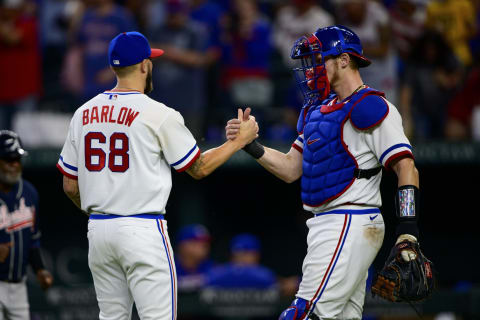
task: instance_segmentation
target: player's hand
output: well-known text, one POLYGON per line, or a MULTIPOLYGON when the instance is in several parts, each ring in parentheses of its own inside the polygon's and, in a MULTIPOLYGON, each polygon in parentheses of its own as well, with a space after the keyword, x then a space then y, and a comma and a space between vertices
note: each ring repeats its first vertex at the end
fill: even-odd
MULTIPOLYGON (((258 137, 258 125, 253 116, 248 116, 248 120, 244 120, 240 123, 240 127, 238 135, 236 139, 234 140, 239 140, 240 145, 241 143, 241 148, 242 148, 247 144, 254 140, 254 139, 258 137)), ((243 111, 239 108, 238 115, 238 119, 244 119, 244 115, 243 111)), ((247 109, 246 113, 247 111, 249 114, 248 107, 247 109)))
POLYGON ((225 126, 226 136, 228 140, 234 140, 237 136, 239 132, 241 121, 241 120, 235 118, 228 121, 226 127, 225 126))
MULTIPOLYGON (((251 108, 247 108, 246 107, 245 112, 241 109, 239 107, 237 118, 232 119, 228 121, 226 126, 225 128, 226 132, 226 136, 228 140, 234 140, 237 136, 240 130, 240 125, 242 121, 246 121, 250 119, 251 108)), ((257 125, 257 134, 258 132, 258 123, 257 125)), ((253 119, 256 119, 253 117, 252 115, 253 119)))
MULTIPOLYGON (((401 256, 404 261, 408 262, 416 259, 417 256, 415 252, 410 250, 402 250, 401 252, 401 256)), ((408 234, 401 234, 397 239, 396 244, 397 244, 405 240, 415 243, 417 242, 417 240, 415 236, 408 234)))
POLYGON ((10 251, 10 247, 12 246, 12 243, 10 242, 6 243, 0 243, 0 263, 4 263, 8 256, 10 251))
POLYGON ((37 271, 36 276, 37 274, 37 279, 42 289, 45 290, 49 288, 50 288, 53 283, 53 277, 49 271, 45 269, 41 269, 37 271))

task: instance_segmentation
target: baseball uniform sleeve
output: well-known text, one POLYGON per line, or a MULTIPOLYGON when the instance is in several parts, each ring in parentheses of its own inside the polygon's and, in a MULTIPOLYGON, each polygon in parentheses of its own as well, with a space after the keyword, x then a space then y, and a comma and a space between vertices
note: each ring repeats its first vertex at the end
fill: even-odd
POLYGON ((367 139, 367 143, 370 144, 370 148, 374 151, 379 161, 385 168, 389 168, 391 161, 397 158, 405 156, 413 158, 412 149, 411 145, 403 130, 402 121, 401 117, 396 107, 389 103, 388 102, 389 112, 387 116, 378 127, 373 130, 371 135, 371 139, 367 139))
POLYGON ((31 194, 33 210, 34 220, 34 224, 31 237, 32 241, 32 247, 40 247, 40 241, 41 233, 39 229, 39 201, 38 192, 35 187, 31 184, 31 194))
POLYGON ((74 138, 74 123, 75 115, 71 121, 69 129, 66 140, 62 149, 60 157, 57 163, 57 167, 63 175, 76 180, 78 179, 78 155, 76 146, 74 138))
POLYGON ((298 135, 297 139, 292 143, 292 147, 301 153, 303 153, 303 148, 304 142, 303 133, 299 135, 298 135))
POLYGON ((184 120, 180 113, 176 111, 172 111, 160 127, 158 134, 162 150, 167 161, 173 168, 179 172, 186 170, 191 166, 200 155, 200 150, 192 134, 184 124, 184 120))

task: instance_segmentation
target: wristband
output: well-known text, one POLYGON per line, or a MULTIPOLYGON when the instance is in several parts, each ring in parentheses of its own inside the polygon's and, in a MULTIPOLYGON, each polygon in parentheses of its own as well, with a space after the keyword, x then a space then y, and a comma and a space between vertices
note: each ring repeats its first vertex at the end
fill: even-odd
POLYGON ((255 139, 250 143, 244 146, 243 149, 246 152, 253 157, 253 158, 258 159, 263 156, 263 155, 265 152, 264 146, 262 145, 255 139))
POLYGON ((396 232, 397 236, 401 234, 410 234, 418 238, 419 232, 417 224, 419 213, 419 190, 416 186, 410 185, 406 185, 398 188, 395 199, 396 211, 396 215, 399 222, 397 226, 396 232))

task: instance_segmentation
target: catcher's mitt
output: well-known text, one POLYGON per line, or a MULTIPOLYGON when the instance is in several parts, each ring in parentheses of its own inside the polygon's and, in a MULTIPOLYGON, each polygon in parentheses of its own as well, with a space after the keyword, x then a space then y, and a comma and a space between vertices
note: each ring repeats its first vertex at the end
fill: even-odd
POLYGON ((432 262, 425 257, 421 251, 418 243, 406 240, 397 244, 393 247, 387 260, 382 270, 374 278, 371 290, 374 295, 378 295, 385 299, 395 302, 408 301, 420 301, 428 297, 434 289, 435 283, 433 266, 432 262), (405 261, 401 254, 405 249, 414 252, 416 257, 410 261, 405 261))

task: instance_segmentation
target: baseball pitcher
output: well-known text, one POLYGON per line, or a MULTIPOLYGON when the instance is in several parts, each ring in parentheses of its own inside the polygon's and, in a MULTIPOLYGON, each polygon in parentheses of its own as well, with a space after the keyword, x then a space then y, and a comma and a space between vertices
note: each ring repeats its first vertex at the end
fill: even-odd
MULTIPOLYGON (((117 85, 112 90, 100 93, 75 111, 57 167, 64 175, 64 191, 76 205, 89 215, 88 233, 89 247, 88 259, 94 282, 100 312, 99 319, 130 319, 134 300, 141 319, 175 319, 177 311, 177 286, 173 252, 169 239, 165 217, 167 200, 172 186, 171 167, 180 172, 185 171, 197 180, 205 177, 226 161, 237 151, 256 137, 258 128, 253 118, 241 123, 239 138, 202 153, 190 131, 185 127, 183 118, 177 111, 146 96, 152 89, 152 60, 164 54, 161 49, 151 49, 147 39, 138 32, 121 33, 111 41, 108 54, 110 65, 117 78, 117 85)), ((240 109, 239 118, 244 116, 240 109)))

